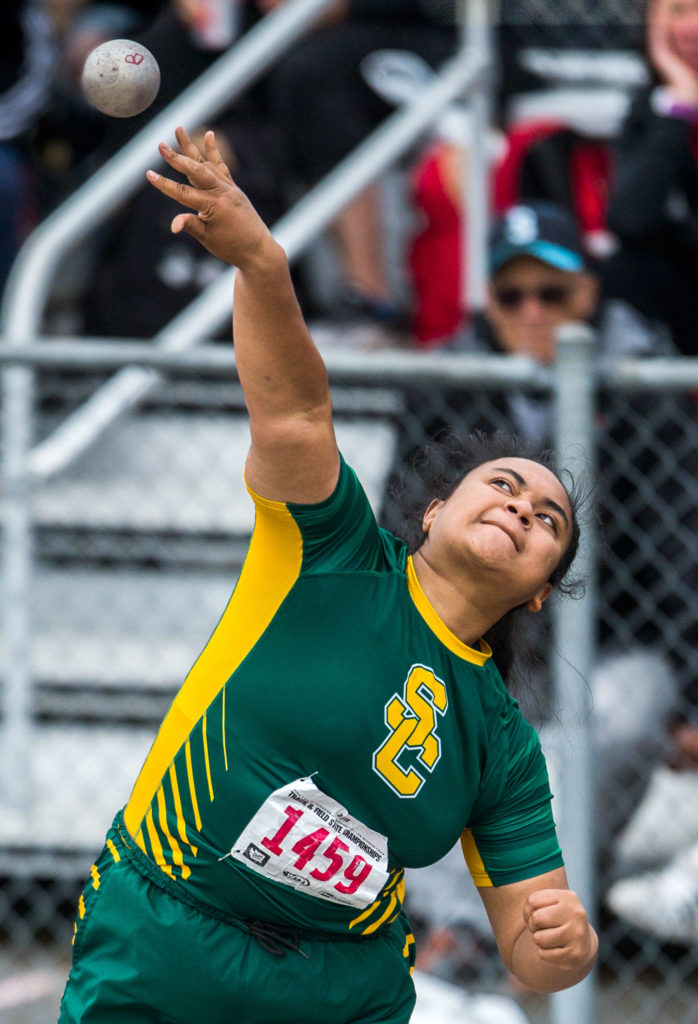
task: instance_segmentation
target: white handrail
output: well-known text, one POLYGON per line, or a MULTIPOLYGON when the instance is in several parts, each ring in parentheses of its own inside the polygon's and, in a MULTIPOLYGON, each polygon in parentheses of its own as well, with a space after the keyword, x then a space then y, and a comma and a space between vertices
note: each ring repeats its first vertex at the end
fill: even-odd
MULTIPOLYGON (((366 351, 336 347, 323 352, 323 359, 331 381, 368 387, 390 384, 405 386, 417 380, 453 386, 493 384, 522 387, 553 387, 552 371, 528 356, 460 352, 403 350, 398 348, 371 351, 368 361, 366 351)), ((206 374, 233 379, 237 377, 234 347, 207 342, 191 351, 171 351, 126 339, 80 337, 55 339, 47 337, 22 348, 0 348, 0 365, 20 365, 49 368, 104 370, 126 365, 148 368, 167 374, 206 374)), ((681 386, 685 389, 687 373, 693 372, 698 382, 698 358, 682 360, 681 386)))

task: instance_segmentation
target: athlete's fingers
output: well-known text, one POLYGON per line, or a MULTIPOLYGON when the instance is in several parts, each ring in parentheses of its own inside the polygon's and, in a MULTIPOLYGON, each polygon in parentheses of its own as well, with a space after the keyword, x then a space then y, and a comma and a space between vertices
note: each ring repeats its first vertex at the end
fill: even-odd
POLYGON ((225 162, 216 143, 215 134, 211 129, 205 133, 204 140, 204 145, 207 159, 213 164, 216 169, 228 179, 232 181, 232 176, 229 167, 225 162))
POLYGON ((551 950, 565 947, 568 943, 569 936, 565 927, 561 927, 541 929, 533 932, 533 940, 540 949, 551 950))
POLYGON ((526 907, 532 910, 544 907, 548 907, 560 903, 563 898, 568 895, 572 895, 569 890, 549 889, 541 889, 533 892, 529 893, 526 899, 526 907))
POLYGON ((221 179, 232 182, 232 176, 215 142, 214 133, 210 130, 205 133, 204 140, 205 155, 203 155, 197 145, 190 137, 183 127, 178 127, 175 132, 182 154, 200 164, 207 163, 221 179), (208 141, 207 136, 211 137, 208 141))
POLYGON ((549 949, 539 948, 537 954, 540 959, 545 962, 556 966, 563 970, 574 968, 579 963, 578 958, 575 953, 571 948, 566 946, 549 949))
POLYGON ((174 181, 163 176, 150 169, 146 174, 148 181, 162 193, 183 205, 198 211, 203 211, 210 205, 210 201, 205 192, 184 183, 174 181))
POLYGON ((189 157, 175 151, 165 142, 159 144, 159 151, 164 160, 176 171, 189 179, 190 183, 199 189, 213 189, 220 183, 220 179, 213 167, 209 164, 189 157))
POLYGON ((205 226, 201 219, 198 215, 192 214, 178 214, 173 220, 171 224, 171 233, 176 234, 182 232, 187 233, 199 241, 203 243, 205 226))
POLYGON ((554 928, 563 923, 565 919, 562 907, 558 903, 550 906, 533 909, 530 907, 525 915, 526 924, 530 931, 535 932, 542 929, 554 928))
POLYGON ((199 162, 204 162, 204 157, 185 129, 179 125, 175 130, 175 136, 180 147, 182 153, 189 158, 199 162))

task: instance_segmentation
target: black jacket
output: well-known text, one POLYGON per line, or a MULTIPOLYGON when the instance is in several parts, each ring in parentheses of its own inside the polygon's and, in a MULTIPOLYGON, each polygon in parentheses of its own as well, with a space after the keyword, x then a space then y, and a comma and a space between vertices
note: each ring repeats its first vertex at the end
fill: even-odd
POLYGON ((615 148, 615 184, 612 191, 608 213, 608 226, 623 242, 635 245, 654 246, 675 254, 679 249, 689 258, 698 256, 698 162, 692 150, 693 125, 684 119, 655 113, 651 103, 652 88, 647 88, 637 96, 626 118, 615 148))

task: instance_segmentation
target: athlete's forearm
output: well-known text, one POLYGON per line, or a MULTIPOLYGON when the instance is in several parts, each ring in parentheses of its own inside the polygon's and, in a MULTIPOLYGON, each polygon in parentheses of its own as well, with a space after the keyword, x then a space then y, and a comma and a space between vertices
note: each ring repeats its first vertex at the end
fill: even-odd
POLYGON ((276 419, 312 417, 317 410, 324 410, 330 400, 325 366, 308 332, 295 294, 285 253, 269 234, 253 258, 238 268, 236 277, 233 319, 233 334, 238 372, 245 396, 253 429, 257 420, 262 419, 267 424, 276 419))

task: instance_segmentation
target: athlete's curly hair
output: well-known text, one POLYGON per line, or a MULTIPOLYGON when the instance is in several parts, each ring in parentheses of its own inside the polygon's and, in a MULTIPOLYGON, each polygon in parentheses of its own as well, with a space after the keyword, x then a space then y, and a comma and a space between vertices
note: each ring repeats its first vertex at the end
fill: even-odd
MULTIPOLYGON (((569 544, 549 580, 555 592, 572 597, 582 597, 584 590, 583 578, 570 572, 578 550, 580 538, 580 510, 587 500, 568 471, 559 469, 553 452, 548 449, 541 450, 518 436, 499 431, 489 434, 477 431, 466 436, 449 430, 417 453, 394 487, 394 497, 402 512, 402 522, 395 531, 407 544, 410 552, 416 551, 424 541, 422 522, 424 511, 430 501, 436 499, 446 500, 470 471, 487 462, 513 457, 529 459, 549 468, 560 481, 568 497, 571 510, 571 535, 569 544)), ((484 638, 492 648, 495 662, 507 685, 512 689, 516 688, 521 667, 536 659, 520 617, 526 609, 522 606, 511 610, 489 630, 484 638)))

